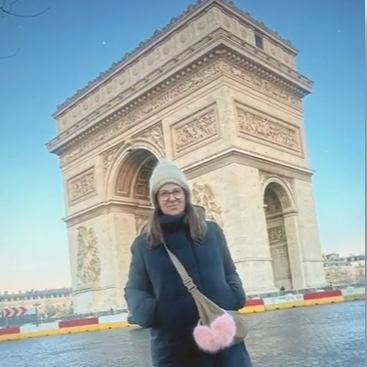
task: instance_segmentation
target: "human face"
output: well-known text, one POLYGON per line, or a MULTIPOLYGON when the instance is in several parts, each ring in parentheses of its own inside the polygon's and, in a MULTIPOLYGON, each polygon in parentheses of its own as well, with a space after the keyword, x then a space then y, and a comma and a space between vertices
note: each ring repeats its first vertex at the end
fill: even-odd
POLYGON ((177 215, 183 213, 185 209, 185 193, 183 189, 179 186, 175 184, 166 184, 160 188, 158 192, 157 196, 159 207, 163 213, 163 214, 168 215, 177 215))

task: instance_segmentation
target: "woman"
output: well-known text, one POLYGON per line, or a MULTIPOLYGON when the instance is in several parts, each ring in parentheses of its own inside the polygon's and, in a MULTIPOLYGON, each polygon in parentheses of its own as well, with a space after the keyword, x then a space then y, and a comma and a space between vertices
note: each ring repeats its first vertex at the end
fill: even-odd
POLYGON ((190 190, 186 177, 179 168, 170 163, 160 163, 155 169, 150 180, 150 194, 154 209, 144 234, 137 237, 132 246, 132 257, 128 280, 125 290, 125 296, 129 308, 138 324, 143 327, 151 329, 151 353, 154 367, 252 367, 250 357, 243 343, 232 346, 215 354, 208 354, 198 348, 193 337, 193 330, 197 326, 199 318, 197 309, 190 293, 188 292, 162 244, 162 238, 170 250, 178 257, 200 291, 223 309, 235 310, 243 307, 246 298, 244 290, 230 255, 223 232, 216 223, 207 221, 198 214, 191 202, 190 190))

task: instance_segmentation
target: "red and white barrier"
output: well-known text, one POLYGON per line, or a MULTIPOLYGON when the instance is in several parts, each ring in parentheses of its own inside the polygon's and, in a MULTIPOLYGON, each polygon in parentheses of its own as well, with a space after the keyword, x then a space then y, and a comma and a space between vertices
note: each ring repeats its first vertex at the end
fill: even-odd
MULTIPOLYGON (((130 326, 127 320, 128 314, 124 313, 122 314, 98 317, 91 317, 83 319, 63 321, 37 325, 26 325, 19 327, 0 328, 0 341, 18 340, 37 337, 78 333, 128 327, 130 326)), ((343 302, 347 300, 365 299, 365 289, 359 288, 352 289, 348 288, 347 290, 338 290, 311 292, 304 294, 294 294, 290 293, 283 296, 258 298, 256 299, 249 299, 240 311, 243 314, 254 313, 287 308, 329 304, 343 302)))

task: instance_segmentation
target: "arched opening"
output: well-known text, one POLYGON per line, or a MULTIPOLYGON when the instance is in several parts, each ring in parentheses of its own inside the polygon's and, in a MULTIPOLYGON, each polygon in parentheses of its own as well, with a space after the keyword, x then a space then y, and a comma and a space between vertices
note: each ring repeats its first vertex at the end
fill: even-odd
POLYGON ((151 204, 149 194, 149 181, 152 173, 158 162, 157 157, 147 149, 140 148, 128 151, 126 155, 119 165, 115 177, 113 191, 114 201, 120 203, 126 207, 125 214, 125 218, 130 217, 129 221, 133 220, 135 224, 134 228, 130 227, 129 232, 131 237, 138 235, 141 231, 145 223, 151 209, 151 204))
POLYGON ((158 162, 158 158, 150 151, 144 148, 135 148, 135 150, 128 146, 126 150, 121 151, 112 165, 107 180, 106 192, 110 208, 108 215, 108 220, 111 232, 110 235, 114 243, 114 248, 112 261, 115 269, 120 288, 124 287, 127 280, 131 255, 130 249, 132 244, 144 225, 151 211, 151 204, 149 194, 149 181, 152 173, 158 162))
POLYGON ((267 225, 268 238, 270 249, 274 279, 274 285, 280 290, 289 290, 293 289, 292 273, 290 259, 287 237, 285 225, 284 213, 287 208, 289 201, 287 194, 282 186, 272 181, 266 188, 264 196, 264 207, 267 225))
POLYGON ((150 151, 143 149, 131 150, 123 161, 117 175, 115 187, 115 196, 122 197, 140 201, 149 201, 149 180, 154 168, 158 162, 158 160, 150 151))

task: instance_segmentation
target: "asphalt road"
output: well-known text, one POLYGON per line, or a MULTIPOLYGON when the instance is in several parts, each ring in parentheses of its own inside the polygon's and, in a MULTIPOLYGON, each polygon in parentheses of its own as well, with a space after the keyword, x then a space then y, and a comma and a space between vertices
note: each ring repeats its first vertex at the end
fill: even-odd
MULTIPOLYGON (((247 345, 252 357, 255 367, 360 367, 365 366, 365 301, 315 307, 270 312, 245 316, 252 326, 247 345)), ((151 367, 148 344, 150 336, 146 330, 138 329, 118 329, 109 331, 32 339, 14 342, 0 343, 0 367, 151 367)))

